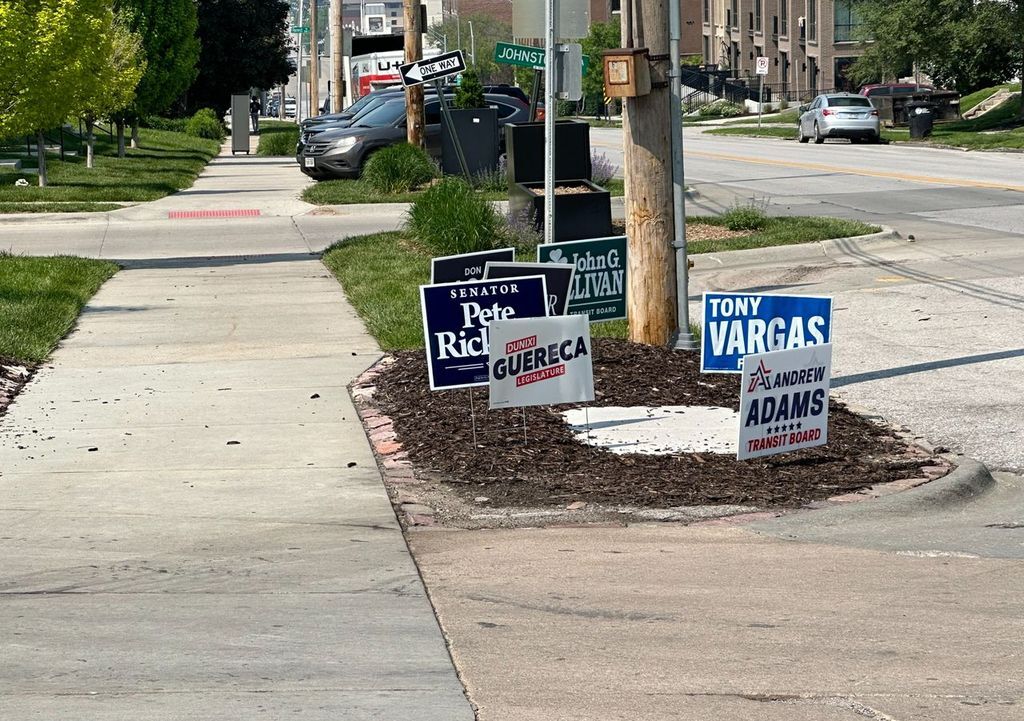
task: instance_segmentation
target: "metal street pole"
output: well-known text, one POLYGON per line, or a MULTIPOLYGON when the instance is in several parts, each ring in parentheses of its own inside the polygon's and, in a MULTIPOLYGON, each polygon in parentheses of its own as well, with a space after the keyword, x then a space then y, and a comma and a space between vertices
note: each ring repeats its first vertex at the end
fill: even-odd
POLYGON ((555 201, 554 193, 555 183, 555 121, 556 113, 555 74, 556 30, 556 15, 555 0, 546 0, 545 7, 546 36, 545 41, 545 95, 546 99, 545 120, 545 168, 544 239, 547 244, 554 243, 555 201))
POLYGON ((309 116, 315 116, 320 114, 319 90, 319 49, 317 25, 317 8, 318 0, 310 0, 309 26, 310 30, 310 78, 309 101, 309 116))
MULTIPOLYGON (((298 46, 297 55, 296 103, 296 122, 299 123, 304 119, 303 112, 303 80, 304 34, 299 31, 297 39, 298 46)), ((304 2, 299 1, 298 24, 300 28, 303 26, 304 14, 304 2)))
POLYGON ((470 34, 470 38, 471 48, 470 53, 472 60, 472 64, 475 69, 476 65, 475 40, 475 36, 472 21, 468 21, 468 23, 470 34))
POLYGON ((690 330, 689 318, 688 275, 689 266, 686 233, 685 202, 685 180, 683 151, 681 62, 680 53, 681 31, 680 3, 676 0, 669 0, 670 63, 671 61, 670 78, 672 178, 674 236, 677 313, 677 326, 672 339, 672 346, 678 350, 695 350, 699 348, 690 330))

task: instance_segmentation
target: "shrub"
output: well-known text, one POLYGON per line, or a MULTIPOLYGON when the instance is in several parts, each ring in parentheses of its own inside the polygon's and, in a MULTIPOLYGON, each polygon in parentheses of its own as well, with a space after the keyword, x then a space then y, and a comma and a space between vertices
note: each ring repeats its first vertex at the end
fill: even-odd
POLYGON ((733 231, 750 230, 760 230, 765 228, 771 220, 764 209, 753 204, 747 205, 736 205, 722 215, 725 227, 733 231))
POLYGON ((618 167, 609 160, 605 154, 599 154, 593 151, 592 152, 591 160, 592 164, 592 182, 602 187, 606 187, 609 181, 613 179, 618 169, 618 167))
POLYGON ((472 180, 473 187, 478 190, 488 192, 498 192, 508 190, 507 167, 507 159, 504 154, 499 157, 498 165, 492 170, 481 170, 474 174, 472 180))
POLYGON ((485 108, 486 106, 483 87, 476 73, 471 67, 462 73, 460 84, 456 88, 453 103, 454 107, 460 109, 466 109, 485 108))
POLYGON ((781 112, 787 110, 789 107, 789 101, 784 98, 779 101, 777 106, 777 110, 781 112))
POLYGON ((185 133, 188 120, 187 118, 168 118, 157 116, 146 116, 140 122, 141 126, 157 130, 174 132, 185 133))
POLYGON ((296 145, 299 139, 299 126, 293 123, 286 123, 270 121, 260 123, 260 137, 257 154, 261 156, 292 156, 295 152, 296 145))
POLYGON ((406 192, 426 183, 438 175, 436 166, 425 151, 407 143, 403 143, 386 147, 375 152, 367 161, 362 174, 362 180, 377 192, 391 194, 406 192))
POLYGON ((743 106, 724 100, 717 100, 712 103, 703 107, 698 111, 698 115, 702 117, 711 117, 724 118, 741 116, 745 114, 745 110, 743 106))
POLYGON ((502 225, 498 215, 490 204, 479 196, 465 180, 455 177, 446 177, 425 191, 410 208, 407 215, 406 230, 417 240, 423 244, 435 255, 448 255, 486 250, 495 247, 502 225))
MULTIPOLYGON (((224 139, 225 133, 223 125, 213 109, 203 108, 199 110, 186 122, 185 129, 186 134, 196 137, 211 139, 221 141, 224 139)), ((247 118, 242 122, 248 122, 247 118)))

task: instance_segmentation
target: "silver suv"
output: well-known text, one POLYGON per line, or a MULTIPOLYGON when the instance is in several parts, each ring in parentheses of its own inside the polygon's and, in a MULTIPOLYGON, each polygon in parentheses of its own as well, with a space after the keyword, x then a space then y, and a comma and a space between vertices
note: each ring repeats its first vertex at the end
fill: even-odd
POLYGON ((826 138, 835 137, 849 138, 853 142, 865 141, 875 143, 880 142, 880 123, 879 114, 867 97, 848 93, 820 94, 808 105, 801 106, 798 129, 798 138, 801 143, 807 143, 812 137, 817 144, 823 143, 826 138))

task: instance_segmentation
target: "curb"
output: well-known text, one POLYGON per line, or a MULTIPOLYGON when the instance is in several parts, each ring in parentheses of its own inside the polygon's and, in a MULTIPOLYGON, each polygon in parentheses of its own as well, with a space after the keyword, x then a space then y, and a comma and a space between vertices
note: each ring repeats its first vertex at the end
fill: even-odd
POLYGON ((695 270, 715 270, 756 265, 761 267, 766 261, 789 262, 808 260, 818 260, 835 256, 848 254, 848 246, 852 243, 862 250, 866 247, 884 245, 900 239, 899 233, 891 227, 881 226, 882 230, 876 233, 797 244, 691 255, 695 270))

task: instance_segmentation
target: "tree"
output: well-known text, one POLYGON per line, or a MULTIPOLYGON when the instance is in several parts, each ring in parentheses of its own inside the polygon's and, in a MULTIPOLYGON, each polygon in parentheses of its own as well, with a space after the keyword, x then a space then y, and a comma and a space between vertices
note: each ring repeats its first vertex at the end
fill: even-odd
POLYGON ((602 23, 593 23, 590 27, 588 36, 581 41, 583 55, 589 56, 590 64, 583 78, 583 94, 585 104, 590 107, 603 106, 604 98, 603 51, 621 47, 621 22, 610 21, 602 23))
POLYGON ((166 112, 185 92, 196 78, 200 47, 197 35, 198 20, 195 0, 115 0, 115 11, 123 18, 129 30, 141 37, 147 65, 136 91, 136 98, 129 112, 133 127, 133 148, 138 145, 138 119, 143 116, 166 112))
POLYGON ((473 68, 468 68, 462 74, 460 82, 455 91, 453 102, 454 108, 465 109, 486 108, 484 89, 476 72, 473 68))
POLYGON ((509 83, 513 81, 512 66, 494 63, 494 52, 497 42, 508 41, 512 39, 512 29, 510 24, 488 15, 474 13, 463 16, 447 15, 443 22, 433 24, 429 30, 429 36, 435 44, 450 51, 462 49, 468 64, 475 68, 483 84, 509 83), (475 58, 470 54, 475 49, 475 58), (469 30, 472 23, 472 36, 469 30))
POLYGON ((850 78, 860 83, 894 79, 915 66, 930 76, 938 85, 966 92, 1000 83, 1012 78, 1021 68, 1022 36, 1019 15, 1024 0, 1015 0, 1011 3, 994 0, 846 0, 853 3, 862 23, 859 33, 865 49, 863 56, 851 67, 850 78))
POLYGON ((39 186, 47 186, 45 131, 62 123, 83 105, 83 99, 96 83, 95 69, 100 67, 107 51, 112 23, 112 14, 109 0, 10 0, 0 4, 0 104, 0 138, 35 133, 39 166, 39 186))
MULTIPOLYGON (((94 124, 97 118, 114 116, 126 110, 136 98, 136 89, 147 67, 141 36, 130 30, 123 18, 117 16, 104 43, 106 52, 93 72, 94 81, 80 100, 81 104, 77 109, 78 114, 84 119, 87 131, 87 168, 94 168, 94 124)), ((123 141, 120 145, 123 150, 123 141)))
POLYGON ((246 93, 252 88, 264 89, 285 83, 295 69, 289 58, 289 3, 282 0, 198 0, 198 33, 200 45, 199 72, 188 94, 189 108, 211 107, 221 116, 227 111, 232 93, 246 93))

